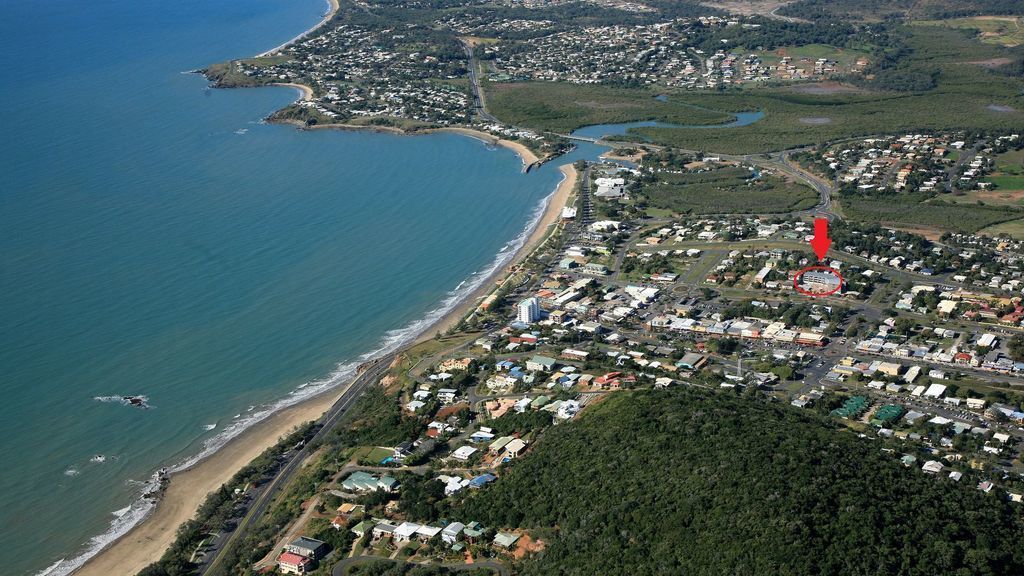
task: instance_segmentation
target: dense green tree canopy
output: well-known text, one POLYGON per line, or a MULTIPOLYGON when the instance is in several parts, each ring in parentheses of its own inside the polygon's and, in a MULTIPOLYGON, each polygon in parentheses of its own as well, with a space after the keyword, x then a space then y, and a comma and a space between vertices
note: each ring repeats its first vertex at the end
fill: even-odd
POLYGON ((982 494, 966 479, 959 484, 903 466, 877 443, 836 429, 815 414, 786 406, 691 389, 619 393, 590 409, 579 421, 550 429, 530 454, 516 461, 495 485, 466 499, 457 515, 498 527, 525 527, 553 533, 545 551, 522 565, 522 575, 772 574, 777 575, 844 574, 926 575, 943 574, 1024 574, 1021 516, 996 493, 982 494))

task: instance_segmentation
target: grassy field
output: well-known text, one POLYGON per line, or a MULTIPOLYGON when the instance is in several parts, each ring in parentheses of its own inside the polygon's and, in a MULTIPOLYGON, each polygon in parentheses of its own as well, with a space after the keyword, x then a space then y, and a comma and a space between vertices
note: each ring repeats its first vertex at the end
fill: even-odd
POLYGON ((1007 190, 1000 189, 996 190, 975 190, 969 191, 962 195, 943 195, 943 201, 959 204, 977 204, 980 202, 987 205, 1016 206, 1017 207, 1024 206, 1024 189, 1020 190, 1007 190))
POLYGON ((1019 16, 979 16, 942 20, 933 20, 914 22, 915 25, 930 26, 938 26, 961 29, 977 30, 981 41, 985 43, 994 44, 1008 47, 1012 47, 1024 44, 1024 20, 1019 16))
POLYGON ((699 109, 676 101, 662 102, 654 98, 661 92, 642 89, 623 89, 614 87, 560 83, 524 83, 506 84, 484 83, 489 111, 497 117, 512 124, 557 132, 568 132, 581 126, 649 120, 658 120, 679 124, 721 124, 735 119, 732 114, 699 109))
POLYGON ((995 236, 1001 234, 1006 234, 1017 239, 1024 239, 1024 219, 1014 220, 998 224, 984 228, 980 232, 991 236, 995 236))
POLYGON ((657 208, 649 207, 644 211, 648 217, 655 218, 667 218, 672 217, 674 213, 670 210, 662 208, 657 208))
POLYGON ((773 176, 765 175, 758 179, 751 178, 750 170, 737 167, 728 167, 712 171, 695 173, 661 175, 659 182, 644 187, 643 192, 651 209, 671 211, 675 213, 709 214, 716 213, 776 213, 809 208, 815 205, 818 199, 814 191, 808 187, 773 176))
POLYGON ((366 454, 365 459, 372 462, 381 462, 385 459, 394 454, 394 451, 379 447, 375 447, 366 454))
POLYGON ((1024 210, 1003 206, 984 206, 938 202, 922 202, 923 198, 907 195, 896 198, 843 198, 839 201, 844 216, 851 219, 899 225, 921 226, 953 231, 974 232, 999 223, 1024 217, 1024 210))
POLYGON ((728 112, 763 111, 766 117, 748 126, 724 128, 640 128, 635 131, 652 142, 686 149, 725 153, 750 153, 793 148, 846 137, 914 131, 980 129, 1002 130, 1024 124, 1024 80, 994 73, 979 63, 1007 57, 1005 48, 983 44, 952 28, 913 26, 909 42, 914 51, 905 66, 912 71, 938 71, 938 87, 922 93, 866 91, 812 93, 801 90, 808 85, 759 87, 729 90, 722 92, 704 91, 629 89, 549 83, 503 84, 486 86, 491 112, 506 121, 519 125, 563 132, 588 124, 656 119, 685 124, 716 124, 727 120, 728 112), (654 101, 655 92, 668 93, 668 102, 654 101), (824 123, 807 123, 811 120, 829 119, 824 123), (1009 107, 1000 111, 989 106, 1009 107))
POLYGON ((994 175, 986 178, 983 180, 993 183, 998 190, 1013 191, 1017 191, 1024 190, 1024 176, 1012 175, 994 175))
POLYGON ((1012 175, 1024 175, 1024 150, 1017 150, 1015 151, 1009 151, 999 155, 995 158, 996 168, 1001 173, 1012 175))

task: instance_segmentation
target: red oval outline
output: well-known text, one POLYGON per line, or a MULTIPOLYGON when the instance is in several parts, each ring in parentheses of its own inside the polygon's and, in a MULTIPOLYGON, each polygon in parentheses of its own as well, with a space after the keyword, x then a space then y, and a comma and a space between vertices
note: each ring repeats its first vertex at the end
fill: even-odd
POLYGON ((812 297, 827 297, 841 290, 845 282, 845 280, 838 270, 829 266, 817 265, 813 265, 799 270, 793 277, 793 286, 796 291, 801 294, 812 297), (825 293, 814 293, 800 288, 797 281, 803 274, 812 270, 826 270, 836 275, 839 279, 839 285, 834 289, 825 293))

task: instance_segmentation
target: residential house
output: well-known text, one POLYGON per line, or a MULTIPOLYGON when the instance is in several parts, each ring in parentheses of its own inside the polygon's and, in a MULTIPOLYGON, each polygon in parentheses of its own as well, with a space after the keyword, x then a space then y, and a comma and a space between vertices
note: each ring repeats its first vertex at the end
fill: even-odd
POLYGON ((465 528, 464 524, 460 522, 453 522, 444 528, 441 533, 442 540, 446 543, 451 544, 455 544, 460 539, 462 532, 465 528))
POLYGON ((289 552, 284 552, 279 557, 277 563, 279 571, 283 574, 305 574, 311 571, 314 563, 312 559, 301 555, 289 552))
POLYGON ((493 541, 494 546, 504 549, 509 549, 513 548, 520 537, 520 535, 512 533, 506 533, 498 532, 493 541))
POLYGON ((451 454, 452 458, 462 461, 468 461, 478 450, 471 446, 462 446, 456 450, 451 454))
POLYGON ((324 542, 303 536, 301 536, 286 546, 285 550, 292 553, 316 560, 321 558, 329 552, 329 546, 324 542))

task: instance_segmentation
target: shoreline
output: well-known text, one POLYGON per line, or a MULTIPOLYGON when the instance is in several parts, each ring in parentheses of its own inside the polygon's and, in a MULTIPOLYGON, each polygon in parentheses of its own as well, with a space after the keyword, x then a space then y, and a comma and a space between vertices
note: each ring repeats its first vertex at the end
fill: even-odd
POLYGON ((313 89, 309 86, 304 84, 290 83, 274 83, 273 86, 281 86, 294 88, 299 90, 301 94, 299 100, 300 101, 308 101, 312 99, 314 94, 313 89))
MULTIPOLYGON (((208 455, 168 475, 165 487, 149 510, 123 533, 103 545, 66 574, 81 576, 105 576, 109 574, 135 574, 157 560, 173 542, 180 525, 193 518, 206 497, 231 479, 234 474, 301 424, 319 419, 357 379, 354 374, 348 381, 274 412, 241 432, 208 455)), ((459 297, 452 307, 396 349, 399 353, 457 325, 475 311, 483 299, 509 278, 516 267, 546 241, 575 187, 579 175, 571 163, 559 167, 564 177, 544 201, 543 209, 527 223, 520 238, 525 238, 506 263, 496 264, 472 291, 459 297)), ((291 124, 303 129, 366 130, 410 136, 440 132, 453 132, 514 151, 521 159, 524 173, 530 167, 544 161, 523 144, 467 127, 445 127, 413 132, 387 126, 327 125, 308 127, 299 122, 283 120, 274 122, 291 124)), ((261 57, 275 53, 308 36, 331 20, 340 8, 339 0, 327 0, 331 9, 318 24, 282 45, 257 55, 261 57)), ((310 101, 314 94, 313 88, 302 83, 271 83, 300 90, 300 101, 310 101)), ((57 564, 39 574, 48 574, 61 567, 57 564)), ((389 353, 383 350, 373 353, 373 359, 389 353)), ((69 561, 79 560, 82 556, 70 556, 69 561)))
POLYGON ((159 558, 173 541, 180 525, 193 517, 207 496, 229 480, 238 471, 302 423, 318 419, 341 395, 351 385, 351 381, 274 413, 232 439, 208 457, 183 470, 170 474, 165 490, 161 493, 155 506, 143 519, 72 572, 75 576, 85 575, 106 576, 110 574, 135 574, 159 558))
MULTIPOLYGON (((154 507, 137 523, 70 572, 78 576, 105 576, 112 573, 134 574, 158 559, 174 540, 178 527, 193 517, 207 496, 229 480, 238 471, 296 427, 306 422, 319 419, 351 385, 355 375, 345 383, 275 412, 228 441, 213 453, 183 470, 172 472, 154 507)), ((495 267, 474 290, 460 297, 453 307, 397 349, 401 352, 457 325, 476 310, 481 300, 503 283, 517 266, 546 241, 560 217, 563 208, 575 190, 578 174, 572 164, 560 166, 563 177, 553 192, 545 197, 543 211, 523 229, 525 238, 507 262, 495 267)))
POLYGON ((530 230, 523 244, 515 252, 508 262, 491 273, 480 286, 461 300, 454 308, 420 335, 410 346, 420 343, 432 337, 432 332, 439 331, 443 333, 457 325, 475 311, 486 296, 495 290, 510 276, 513 269, 544 244, 552 230, 552 226, 560 222, 562 209, 567 205, 568 199, 572 196, 579 177, 578 172, 572 164, 566 164, 558 167, 564 176, 552 193, 544 200, 546 206, 530 230))
POLYGON ((540 162, 540 158, 531 150, 523 144, 519 142, 503 139, 483 131, 462 127, 445 127, 432 130, 435 132, 448 132, 457 133, 481 140, 489 144, 498 145, 514 151, 519 155, 525 166, 528 166, 540 162))
MULTIPOLYGON (((412 132, 395 127, 387 126, 349 124, 320 124, 308 126, 301 122, 291 119, 274 119, 267 121, 272 123, 290 125, 302 130, 321 130, 366 131, 409 136, 415 136, 446 132, 459 134, 479 140, 489 145, 501 146, 516 152, 522 161, 524 168, 545 161, 522 143, 501 138, 492 134, 468 127, 456 126, 433 128, 428 128, 421 131, 412 132)), ((312 88, 306 85, 294 83, 273 83, 268 86, 284 86, 298 89, 302 93, 300 100, 308 101, 312 99, 313 93, 312 88)))
POLYGON ((282 44, 276 47, 256 55, 255 58, 260 58, 270 56, 307 37, 325 25, 336 15, 340 8, 339 0, 326 0, 329 5, 329 10, 323 17, 321 21, 311 28, 282 44))

